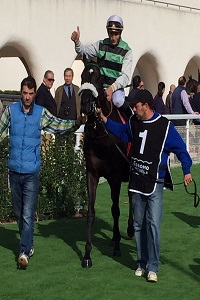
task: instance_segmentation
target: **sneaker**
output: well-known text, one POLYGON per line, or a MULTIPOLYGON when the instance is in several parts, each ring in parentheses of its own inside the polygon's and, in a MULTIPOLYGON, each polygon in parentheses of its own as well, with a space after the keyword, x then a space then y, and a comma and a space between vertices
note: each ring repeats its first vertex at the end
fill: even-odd
POLYGON ((149 271, 147 277, 147 281, 150 282, 157 282, 157 274, 155 272, 149 271))
POLYGON ((145 275, 145 270, 139 267, 139 269, 138 267, 136 271, 135 272, 135 276, 136 276, 140 277, 145 275))
POLYGON ((28 258, 26 254, 22 253, 19 255, 18 261, 20 269, 21 268, 26 269, 26 268, 28 264, 28 258))
POLYGON ((30 252, 29 253, 29 258, 33 256, 34 252, 34 248, 31 248, 30 252))

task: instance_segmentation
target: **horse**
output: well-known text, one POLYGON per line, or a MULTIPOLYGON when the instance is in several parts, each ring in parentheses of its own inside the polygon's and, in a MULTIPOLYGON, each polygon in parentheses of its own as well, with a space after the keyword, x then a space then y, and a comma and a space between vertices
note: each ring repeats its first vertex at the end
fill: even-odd
MULTIPOLYGON (((120 217, 119 201, 120 191, 122 182, 128 182, 130 164, 127 158, 127 144, 123 142, 116 137, 107 132, 103 123, 96 112, 97 108, 101 108, 103 113, 110 118, 118 122, 122 122, 122 118, 116 107, 111 102, 107 100, 104 91, 101 73, 98 65, 94 63, 88 63, 85 67, 81 75, 81 86, 79 91, 81 98, 81 114, 86 115, 87 119, 84 129, 84 136, 83 151, 86 164, 86 176, 88 196, 87 223, 87 237, 85 247, 85 254, 82 261, 82 267, 89 268, 92 266, 91 252, 92 248, 92 226, 95 220, 95 209, 94 207, 96 195, 96 191, 100 177, 104 177, 107 181, 110 187, 112 203, 111 209, 113 220, 113 232, 112 241, 114 245, 113 250, 113 256, 121 256, 120 243, 121 237, 119 229, 119 215, 120 217)), ((132 238, 134 234, 133 225, 133 220, 131 200, 129 194, 129 215, 127 233, 130 238, 132 238)))
POLYGON ((197 86, 199 82, 191 77, 193 76, 191 75, 190 74, 189 79, 186 83, 186 90, 187 94, 191 97, 193 97, 193 95, 197 93, 197 86))

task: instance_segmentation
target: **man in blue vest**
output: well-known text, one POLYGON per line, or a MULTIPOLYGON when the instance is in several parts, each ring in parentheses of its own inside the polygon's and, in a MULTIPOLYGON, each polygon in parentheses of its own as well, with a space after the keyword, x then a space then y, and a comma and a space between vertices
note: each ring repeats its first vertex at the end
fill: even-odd
POLYGON ((88 59, 97 58, 97 62, 100 68, 101 73, 103 77, 104 83, 105 93, 108 101, 112 100, 114 104, 119 110, 123 112, 129 117, 132 115, 132 111, 127 101, 125 101, 125 95, 124 88, 129 84, 131 76, 132 66, 132 50, 126 42, 122 40, 121 35, 123 28, 123 21, 120 16, 114 15, 108 18, 106 26, 108 37, 103 40, 100 40, 93 44, 87 47, 83 45, 80 41, 80 31, 78 26, 76 31, 74 31, 71 36, 71 40, 75 43, 75 50, 81 57, 85 57, 88 59))
POLYGON ((172 189, 172 182, 169 169, 169 156, 171 152, 175 153, 181 163, 184 176, 184 184, 187 185, 192 181, 192 176, 190 170, 192 163, 190 156, 186 149, 186 145, 172 123, 152 109, 153 105, 153 98, 150 92, 146 90, 139 90, 132 101, 134 113, 126 124, 117 123, 107 118, 100 112, 100 116, 107 130, 120 138, 124 141, 133 143, 131 159, 131 164, 129 184, 129 192, 132 193, 132 198, 134 217, 134 226, 137 249, 137 259, 138 267, 134 274, 137 276, 145 276, 149 282, 157 282, 157 277, 160 254, 160 226, 162 214, 162 206, 163 188, 164 186, 172 189))
POLYGON ((28 264, 30 256, 32 256, 34 251, 33 246, 34 220, 38 195, 39 177, 40 168, 41 164, 40 157, 41 130, 47 130, 51 132, 66 133, 74 132, 81 123, 81 119, 76 121, 72 120, 63 120, 55 117, 45 108, 34 103, 34 99, 36 92, 36 83, 34 78, 29 76, 21 81, 21 95, 22 97, 20 102, 14 103, 7 107, 5 109, 0 120, 0 138, 8 127, 9 129, 10 150, 8 162, 10 185, 12 197, 13 210, 17 220, 20 236, 20 249, 18 261, 19 267, 26 268, 28 264))
MULTIPOLYGON (((183 76, 181 76, 178 80, 178 85, 174 90, 171 96, 172 114, 198 114, 198 112, 194 112, 192 108, 190 103, 189 98, 186 91, 186 78, 183 76)), ((174 120, 172 121, 175 126, 185 126, 186 124, 186 120, 184 119, 180 119, 178 120, 174 120)))

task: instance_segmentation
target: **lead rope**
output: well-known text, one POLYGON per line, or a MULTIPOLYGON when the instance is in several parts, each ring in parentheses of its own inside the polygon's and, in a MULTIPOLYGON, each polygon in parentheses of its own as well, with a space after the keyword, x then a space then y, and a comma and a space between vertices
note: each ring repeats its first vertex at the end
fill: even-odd
MULTIPOLYGON (((198 194, 197 193, 197 187, 196 183, 194 179, 192 179, 192 180, 194 184, 194 192, 189 192, 187 187, 184 183, 184 182, 175 183, 171 184, 174 186, 177 185, 181 185, 183 184, 185 188, 186 193, 192 196, 194 196, 194 207, 197 208, 199 204, 200 200, 200 198, 198 194)), ((170 183, 164 182, 165 184, 169 184, 170 183)), ((157 183, 159 183, 158 181, 157 183)))
POLYGON ((197 187, 196 183, 194 179, 192 179, 192 180, 194 184, 194 192, 192 193, 193 192, 188 192, 187 186, 185 186, 185 188, 186 192, 190 195, 193 195, 194 197, 194 207, 197 208, 199 204, 200 200, 200 198, 198 194, 197 193, 197 187))

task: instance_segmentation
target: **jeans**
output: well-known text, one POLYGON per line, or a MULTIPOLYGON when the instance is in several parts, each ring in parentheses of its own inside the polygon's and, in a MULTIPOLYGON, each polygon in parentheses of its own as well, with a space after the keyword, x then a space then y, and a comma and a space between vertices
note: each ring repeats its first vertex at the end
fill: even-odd
POLYGON ((160 226, 162 215, 162 204, 163 190, 164 184, 162 182, 157 184, 157 186, 153 194, 149 196, 145 196, 137 193, 132 193, 132 199, 134 215, 134 226, 135 234, 137 249, 137 257, 138 267, 140 267, 147 271, 147 272, 152 271, 156 273, 158 272, 158 268, 160 255, 160 226))
POLYGON ((11 171, 9 173, 10 185, 11 189, 13 210, 18 224, 20 236, 20 253, 24 253, 28 256, 31 248, 33 247, 33 243, 34 223, 36 207, 37 203, 39 182, 39 171, 31 174, 26 174, 18 173, 11 171))

